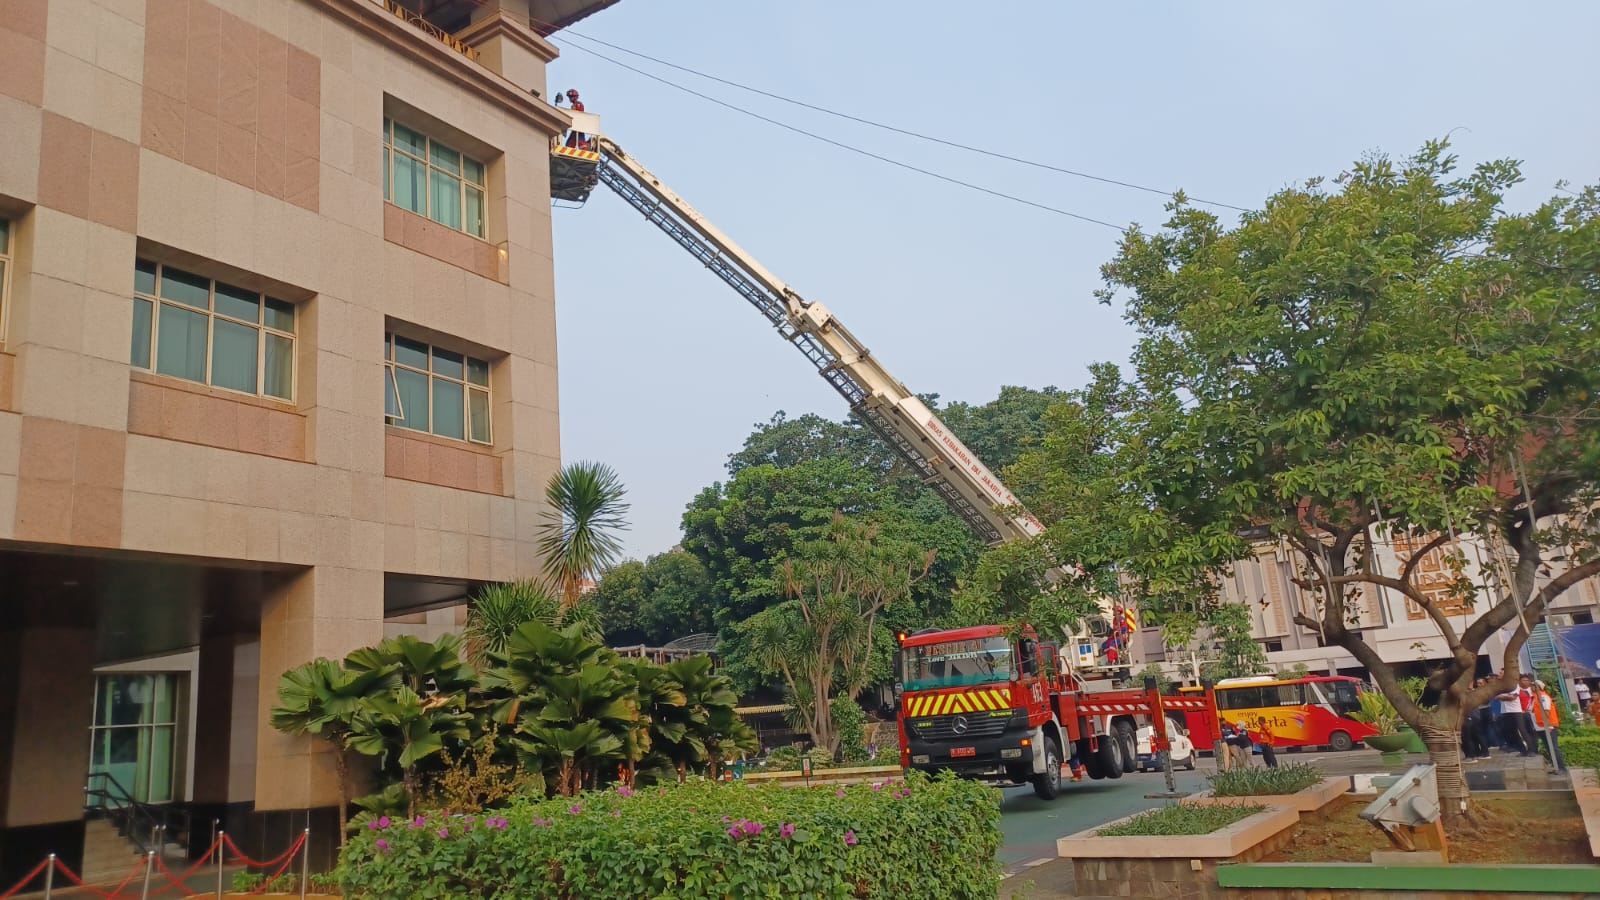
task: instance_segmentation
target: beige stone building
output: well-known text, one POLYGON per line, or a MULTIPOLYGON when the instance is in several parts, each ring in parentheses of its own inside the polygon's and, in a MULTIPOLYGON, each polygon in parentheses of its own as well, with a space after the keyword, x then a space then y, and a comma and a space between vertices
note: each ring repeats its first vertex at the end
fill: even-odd
POLYGON ((334 795, 329 756, 264 725, 280 672, 318 655, 337 656, 459 603, 474 585, 532 573, 543 483, 559 464, 557 364, 547 146, 568 120, 542 98, 554 47, 543 36, 616 0, 2 0, 0 7, 0 506, 0 884, 54 850, 75 867, 82 854, 86 779, 189 811, 269 850, 320 821, 334 795))

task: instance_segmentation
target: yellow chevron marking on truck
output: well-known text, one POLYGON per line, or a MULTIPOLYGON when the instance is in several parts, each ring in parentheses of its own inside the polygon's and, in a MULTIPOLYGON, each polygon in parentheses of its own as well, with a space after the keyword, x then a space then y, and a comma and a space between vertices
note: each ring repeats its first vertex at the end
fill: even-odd
POLYGON ((907 717, 917 718, 942 715, 1004 710, 1010 708, 1009 693, 1002 690, 983 690, 937 695, 926 695, 908 698, 905 703, 907 717))

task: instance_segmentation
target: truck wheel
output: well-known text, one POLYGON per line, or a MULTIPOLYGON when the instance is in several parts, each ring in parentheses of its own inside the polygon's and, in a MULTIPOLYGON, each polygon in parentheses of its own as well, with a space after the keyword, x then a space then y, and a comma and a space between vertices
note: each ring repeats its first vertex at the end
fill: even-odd
POLYGON ((1088 739, 1081 739, 1076 742, 1078 760, 1083 766, 1086 773, 1092 780, 1099 780, 1106 777, 1098 754, 1090 750, 1090 743, 1088 739))
POLYGON ((1044 753, 1045 771, 1031 777, 1035 795, 1044 800, 1053 800, 1059 795, 1062 762, 1061 751, 1054 737, 1046 737, 1044 753))
POLYGON ((1125 721, 1114 722, 1114 734, 1121 745, 1120 748, 1123 759, 1123 772, 1127 774, 1135 771, 1137 767, 1136 744, 1134 732, 1131 724, 1125 721))
POLYGON ((1113 779, 1120 779, 1124 773, 1124 766, 1121 741, 1114 735, 1101 735, 1098 740, 1098 748, 1097 753, 1101 767, 1105 777, 1113 779))
POLYGON ((1353 741, 1350 735, 1344 731, 1334 731, 1330 736, 1330 746, 1333 751, 1339 752, 1343 752, 1351 750, 1353 746, 1353 741))

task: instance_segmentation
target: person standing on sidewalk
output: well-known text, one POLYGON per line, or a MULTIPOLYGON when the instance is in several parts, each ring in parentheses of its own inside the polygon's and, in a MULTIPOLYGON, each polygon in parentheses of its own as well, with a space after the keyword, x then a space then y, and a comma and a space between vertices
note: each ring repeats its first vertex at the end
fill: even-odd
MULTIPOLYGON (((1526 752, 1529 748, 1524 745, 1520 724, 1521 708, 1515 690, 1496 695, 1495 702, 1497 716, 1496 720, 1498 736, 1503 750, 1507 752, 1526 752)), ((1497 673, 1493 678, 1497 679, 1501 676, 1497 673)))
POLYGON ((1508 703, 1511 711, 1507 714, 1513 723, 1523 748, 1521 755, 1525 757, 1538 755, 1537 746, 1538 737, 1534 725, 1533 711, 1537 702, 1537 693, 1532 675, 1525 673, 1520 675, 1518 687, 1513 691, 1500 695, 1500 699, 1508 703))
POLYGON ((1532 709, 1532 716, 1535 724, 1544 738, 1549 750, 1554 771, 1558 774, 1566 772, 1566 767, 1560 750, 1558 736, 1559 722, 1559 713, 1553 699, 1546 689, 1545 682, 1535 680, 1536 701, 1532 709))

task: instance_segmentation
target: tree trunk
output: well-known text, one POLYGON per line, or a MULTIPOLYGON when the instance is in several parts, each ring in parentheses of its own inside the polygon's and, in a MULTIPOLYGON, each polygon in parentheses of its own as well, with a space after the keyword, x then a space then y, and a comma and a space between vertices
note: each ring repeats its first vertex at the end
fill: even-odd
POLYGON ((347 837, 348 813, 348 786, 349 768, 346 752, 342 745, 335 744, 337 784, 338 788, 338 820, 339 834, 338 845, 342 850, 347 837))
MULTIPOLYGON (((1417 727, 1418 733, 1428 750, 1431 762, 1435 765, 1441 814, 1447 831, 1464 822, 1470 813, 1470 795, 1464 775, 1461 758, 1460 733, 1458 728, 1441 727, 1430 722, 1417 727)), ((1452 715, 1456 712, 1452 710, 1447 713, 1452 715)))
POLYGON ((414 819, 417 814, 417 807, 419 800, 419 786, 415 766, 405 768, 403 775, 403 781, 407 794, 408 816, 414 819))

